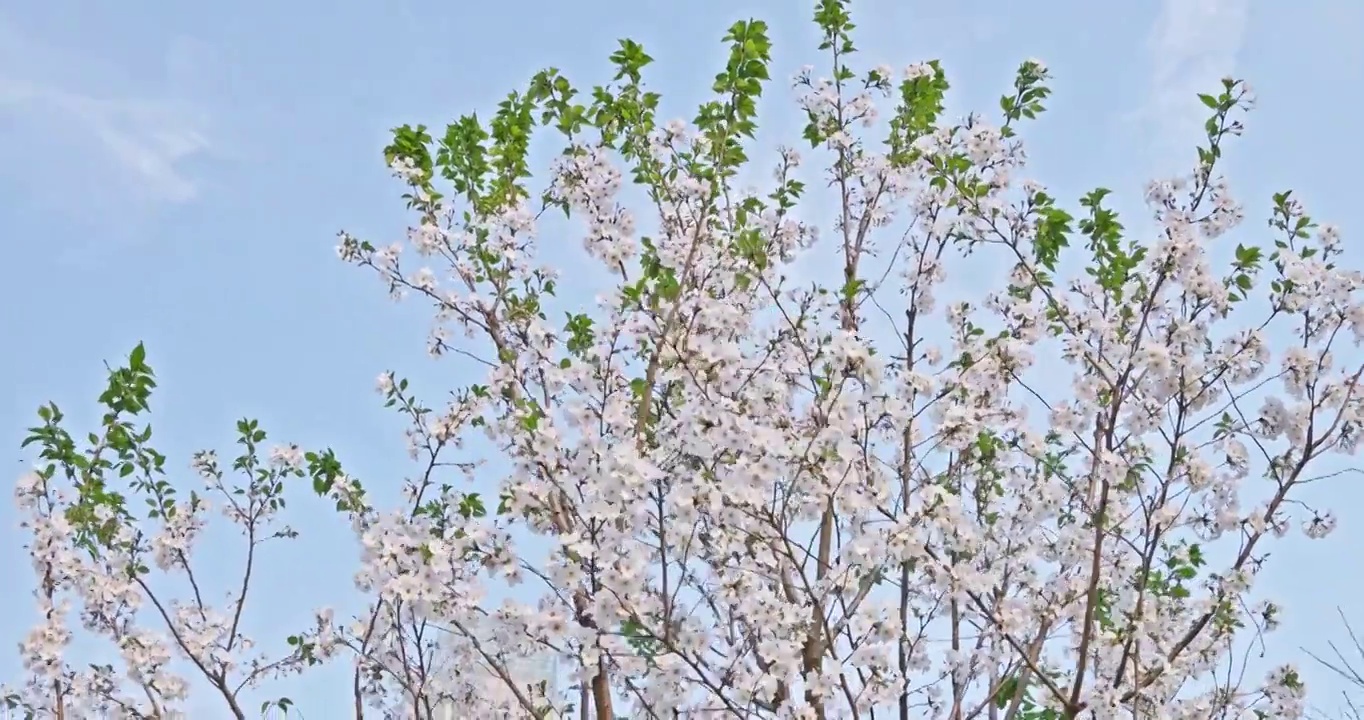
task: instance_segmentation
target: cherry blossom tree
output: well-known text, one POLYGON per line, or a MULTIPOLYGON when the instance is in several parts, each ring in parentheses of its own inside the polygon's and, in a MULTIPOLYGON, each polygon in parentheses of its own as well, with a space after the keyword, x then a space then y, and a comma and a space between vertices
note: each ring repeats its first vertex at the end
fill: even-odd
POLYGON ((233 460, 203 451, 192 462, 203 483, 191 491, 153 447, 145 415, 155 380, 141 345, 110 376, 101 425, 85 442, 69 433, 57 406, 44 407, 30 439, 40 462, 18 485, 43 619, 20 646, 27 672, 8 700, 40 717, 161 717, 183 705, 190 681, 171 665, 180 657, 238 719, 248 715, 242 693, 326 661, 352 662, 355 717, 470 718, 1290 718, 1303 714, 1306 690, 1292 666, 1249 668, 1248 645, 1277 624, 1281 609, 1254 591, 1267 544, 1291 531, 1325 536, 1335 519, 1294 496, 1335 454, 1356 452, 1364 409, 1356 385, 1364 368, 1344 356, 1364 335, 1360 272, 1342 267, 1339 232, 1314 222, 1288 190, 1267 201, 1268 226, 1249 227, 1219 167, 1253 100, 1247 84, 1231 78, 1207 96, 1206 137, 1187 172, 1146 186, 1144 230, 1128 230, 1100 187, 1071 207, 1025 174, 1024 127, 1044 112, 1051 74, 1040 61, 1025 61, 996 109, 958 119, 942 117, 949 76, 935 60, 898 69, 860 64, 846 0, 818 1, 819 62, 793 78, 804 135, 778 151, 769 181, 754 171, 758 101, 769 89, 770 41, 763 21, 736 22, 724 37, 729 57, 691 121, 661 119, 644 47, 622 40, 611 81, 585 92, 551 68, 505 98, 489 121, 460 117, 437 139, 424 125, 399 127, 385 153, 414 218, 403 244, 378 245, 342 232, 339 257, 374 274, 394 296, 430 304, 435 317, 430 352, 459 355, 487 371, 441 404, 426 404, 407 380, 384 372, 377 389, 406 419, 417 470, 398 507, 379 507, 334 451, 269 446, 265 430, 245 419, 233 460), (283 521, 289 489, 302 483, 331 504, 363 542, 357 584, 369 608, 355 619, 322 612, 279 653, 258 649, 239 622, 250 591, 251 562, 225 604, 200 594, 203 570, 191 562, 196 538, 214 512, 236 526, 253 554, 296 535, 283 521), (83 668, 67 650, 77 624, 117 646, 124 665, 83 668), (531 137, 558 137, 564 150, 533 183, 531 137), (544 247, 583 246, 581 267, 547 267, 544 247), (550 657, 564 682, 531 681, 518 668, 550 657), (181 595, 162 595, 151 575, 180 582, 181 595), (585 295, 571 285, 601 278, 585 295))

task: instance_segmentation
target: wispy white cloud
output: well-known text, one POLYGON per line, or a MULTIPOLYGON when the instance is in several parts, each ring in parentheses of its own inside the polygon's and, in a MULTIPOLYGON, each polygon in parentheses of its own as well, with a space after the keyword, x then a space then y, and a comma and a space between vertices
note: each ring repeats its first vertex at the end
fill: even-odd
POLYGON ((5 149, 8 155, 41 155, 41 162, 65 175, 84 174, 97 186, 116 192, 129 192, 150 201, 177 203, 193 200, 199 187, 187 166, 190 161, 213 150, 207 132, 208 118, 204 110, 179 99, 132 93, 116 94, 108 91, 97 74, 103 69, 79 54, 64 52, 26 37, 0 21, 0 119, 9 118, 27 131, 7 134, 0 143, 13 145, 5 149))
POLYGON ((165 101, 130 99, 102 100, 84 96, 67 95, 60 98, 59 106, 77 118, 92 132, 123 171, 141 181, 154 195, 173 202, 188 201, 197 194, 197 185, 182 167, 184 162, 210 149, 202 129, 204 122, 193 109, 165 101))
POLYGON ((1217 91, 1221 79, 1234 73, 1238 56, 1244 43, 1250 8, 1250 0, 1162 0, 1159 13, 1148 42, 1151 65, 1151 84, 1146 105, 1142 113, 1153 133, 1151 140, 1156 157, 1163 162, 1173 153, 1183 159, 1191 150, 1191 143, 1198 139, 1207 109, 1197 100, 1198 93, 1217 91))

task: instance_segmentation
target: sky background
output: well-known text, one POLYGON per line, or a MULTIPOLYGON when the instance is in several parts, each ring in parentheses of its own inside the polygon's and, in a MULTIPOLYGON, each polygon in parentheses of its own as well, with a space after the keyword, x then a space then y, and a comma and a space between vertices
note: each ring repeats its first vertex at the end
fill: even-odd
MULTIPOLYGON (((335 232, 343 228, 380 244, 399 239, 406 220, 396 181, 390 180, 379 155, 391 126, 421 122, 438 127, 472 109, 483 113, 542 67, 558 66, 580 87, 609 80, 606 59, 619 37, 634 37, 657 59, 648 82, 665 93, 665 116, 689 116, 723 61, 720 37, 732 21, 751 16, 768 20, 775 43, 774 83, 764 103, 766 124, 794 130, 786 78, 803 63, 821 64, 807 2, 702 0, 457 3, 414 0, 160 3, 10 2, 0 9, 0 244, 0 447, 16 478, 29 460, 17 449, 38 405, 51 399, 68 411, 76 431, 92 423, 105 360, 116 361, 141 339, 162 382, 154 404, 158 446, 187 483, 189 453, 210 446, 228 456, 237 417, 258 417, 276 440, 337 449, 349 470, 377 488, 395 488, 408 470, 399 421, 372 391, 375 375, 389 367, 409 376, 433 403, 443 390, 470 382, 451 362, 425 358, 426 310, 418 305, 393 305, 373 279, 335 259, 335 232)), ((1188 169, 1204 112, 1194 97, 1229 72, 1250 80, 1260 98, 1246 137, 1234 142, 1227 169, 1251 219, 1243 230, 1257 240, 1271 192, 1292 186, 1315 217, 1341 224, 1354 265, 1364 265, 1355 237, 1364 232, 1364 213, 1351 177, 1364 163, 1364 148, 1355 137, 1364 82, 1364 4, 1335 0, 1300 0, 1290 5, 1231 0, 1145 2, 930 3, 888 0, 854 3, 863 64, 892 66, 941 57, 953 86, 949 112, 994 111, 1021 59, 1040 57, 1055 74, 1049 112, 1025 131, 1034 160, 1029 173, 1071 200, 1098 184, 1117 190, 1123 207, 1137 208, 1143 180, 1188 169)), ((1334 608, 1344 606, 1364 626, 1358 549, 1364 546, 1364 492, 1347 477, 1310 491, 1313 500, 1338 508, 1342 528, 1320 545, 1296 539, 1277 543, 1261 588, 1287 606, 1286 628, 1269 643, 1269 656, 1300 661, 1327 705, 1338 685, 1301 655, 1300 645, 1321 651, 1340 631, 1334 608)), ((263 640, 302 626, 315 605, 346 606, 354 564, 345 524, 316 503, 290 507, 303 540, 268 553, 247 625, 263 640)), ((0 643, 12 648, 34 619, 16 514, 8 501, 0 507, 0 643)), ((314 718, 345 716, 335 673, 321 673, 284 689, 314 718)), ((235 570, 237 551, 212 536, 200 563, 235 570)), ((0 653, 0 680, 18 677, 17 655, 0 653)))

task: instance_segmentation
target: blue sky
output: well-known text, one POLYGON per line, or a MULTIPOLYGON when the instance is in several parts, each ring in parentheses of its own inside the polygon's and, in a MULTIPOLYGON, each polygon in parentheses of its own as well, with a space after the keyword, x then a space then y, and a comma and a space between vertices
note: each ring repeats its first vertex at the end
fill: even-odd
MULTIPOLYGON (((17 445, 38 404, 55 399, 78 422, 90 422, 105 359, 116 360, 142 339, 162 380, 154 416, 161 448, 179 468, 198 447, 230 448, 235 418, 257 416, 277 439, 338 448, 349 469, 372 484, 394 484, 407 469, 399 425, 371 391, 377 373, 391 367, 412 378, 429 398, 468 379, 424 357, 425 311, 385 300, 382 287, 334 258, 335 232, 342 228, 383 243, 399 237, 405 221, 398 189, 379 161, 388 128, 408 121, 439 125, 474 108, 483 111, 538 69, 554 64, 583 86, 607 79, 605 58, 620 36, 638 39, 658 61, 649 78, 681 116, 700 99, 721 61, 719 37, 732 21, 754 15, 771 23, 778 81, 806 62, 819 64, 807 3, 790 0, 667 3, 628 1, 486 3, 239 0, 233 3, 12 3, 0 10, 0 272, 0 434, 14 475, 24 469, 17 445)), ((1145 177, 1186 169, 1203 114, 1194 97, 1229 72, 1249 79, 1261 100, 1247 136, 1234 145, 1228 171, 1258 230, 1270 192, 1293 186, 1314 214, 1344 227, 1347 247, 1364 229, 1364 214, 1350 176, 1364 165, 1364 146, 1352 136, 1362 107, 1353 90, 1364 86, 1364 5, 1336 0, 1300 0, 1289 6, 1240 0, 1193 0, 1140 3, 935 3, 889 0, 854 3, 867 65, 942 58, 954 86, 950 111, 994 110, 1019 61, 1032 55, 1046 61, 1056 76, 1049 114, 1028 129, 1034 175, 1068 199, 1101 184, 1135 202, 1145 177)), ((1339 629, 1333 611, 1364 589, 1351 575, 1364 535, 1364 493, 1347 477, 1331 487, 1312 488, 1315 500, 1338 508, 1342 528, 1323 545, 1280 542, 1264 583, 1267 593, 1287 602, 1288 622, 1269 649, 1301 659, 1297 646, 1323 649, 1339 629)), ((337 551, 346 529, 325 511, 298 508, 303 541, 264 564, 253 627, 282 632, 303 622, 313 604, 345 605, 354 559, 337 551)), ((12 583, 0 599, 0 642, 11 648, 33 618, 29 597, 12 583)), ((313 718, 343 715, 327 675, 288 689, 313 718)), ((0 567, 26 569, 11 503, 0 508, 0 567)), ((775 114, 793 108, 780 81, 765 104, 775 114)), ((205 549, 207 562, 233 563, 236 552, 215 542, 205 549)), ((0 653, 0 679, 17 676, 17 656, 0 653)), ((1308 666, 1308 676, 1334 688, 1326 675, 1308 666)))

